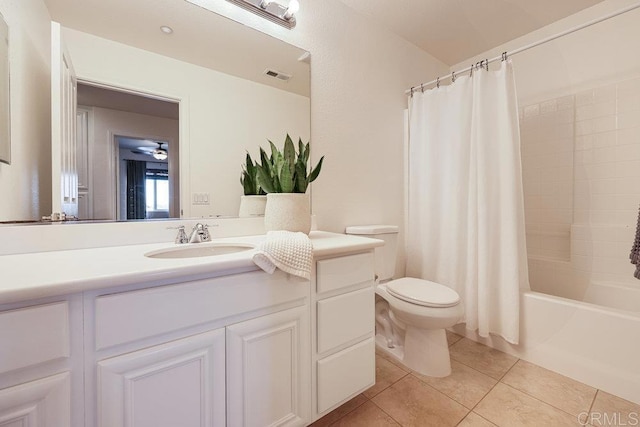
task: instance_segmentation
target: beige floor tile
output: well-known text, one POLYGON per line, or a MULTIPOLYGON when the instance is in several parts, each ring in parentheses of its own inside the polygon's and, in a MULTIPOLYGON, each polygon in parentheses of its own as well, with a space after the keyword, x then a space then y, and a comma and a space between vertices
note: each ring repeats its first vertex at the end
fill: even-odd
POLYGON ((401 426, 396 422, 373 403, 370 400, 336 422, 331 426, 354 427, 376 427, 401 426))
POLYGON ((636 426, 640 425, 640 405, 631 402, 602 391, 598 390, 597 394, 589 415, 589 421, 595 426, 636 426))
POLYGON ((382 357, 401 369, 408 373, 410 372, 410 369, 405 366, 400 362, 391 356, 385 353, 377 347, 376 348, 376 355, 382 357))
POLYGON ((597 390, 584 384, 520 359, 503 378, 502 382, 575 416, 588 411, 591 406, 597 390))
POLYGON ((504 384, 498 383, 494 388, 478 405, 474 410, 477 414, 501 427, 510 427, 527 426, 536 427, 547 426, 560 427, 567 426, 574 427, 579 425, 577 418, 504 384))
POLYGON ((463 406, 419 380, 412 375, 408 375, 372 399, 374 403, 404 427, 419 426, 436 426, 440 427, 455 426, 470 412, 463 406))
POLYGON ((445 330, 448 344, 450 346, 454 344, 463 338, 462 336, 448 330, 445 330))
POLYGON ((460 424, 458 424, 458 427, 495 427, 495 424, 492 423, 473 412, 470 412, 460 424))
POLYGON ((452 372, 449 376, 442 378, 438 378, 430 377, 414 373, 416 377, 470 409, 474 407, 491 389, 498 381, 457 361, 451 360, 452 372))
POLYGON ((310 426, 314 427, 323 427, 328 426, 365 403, 369 401, 367 398, 361 394, 360 394, 355 397, 337 408, 323 417, 319 419, 310 426))
POLYGON ((408 374, 407 372, 401 369, 386 359, 376 354, 376 384, 364 392, 365 397, 370 399, 408 374))
POLYGON ((499 379, 517 362, 517 358, 495 349, 475 342, 464 337, 450 347, 451 358, 475 369, 495 379, 499 379))

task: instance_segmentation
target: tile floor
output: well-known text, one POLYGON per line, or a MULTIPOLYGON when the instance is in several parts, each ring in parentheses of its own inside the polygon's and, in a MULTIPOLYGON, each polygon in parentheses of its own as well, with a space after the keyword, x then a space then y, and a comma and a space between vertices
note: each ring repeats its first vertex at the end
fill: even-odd
POLYGON ((504 353, 454 334, 447 332, 452 362, 452 374, 445 378, 430 378, 411 371, 380 353, 376 354, 376 385, 314 423, 313 427, 336 426, 373 427, 382 426, 410 426, 511 427, 522 426, 545 427, 580 426, 640 426, 640 406, 504 353))

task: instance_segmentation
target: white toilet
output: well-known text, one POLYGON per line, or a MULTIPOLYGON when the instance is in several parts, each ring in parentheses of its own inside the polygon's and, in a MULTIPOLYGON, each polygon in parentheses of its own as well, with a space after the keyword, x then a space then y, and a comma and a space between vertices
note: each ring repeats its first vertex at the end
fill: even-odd
POLYGON ((384 240, 386 245, 375 249, 376 289, 376 346, 411 369, 427 376, 443 377, 452 373, 445 329, 456 324, 463 315, 463 308, 458 294, 452 289, 443 285, 422 279, 410 278, 392 279, 395 269, 398 231, 398 226, 382 225, 354 226, 346 228, 346 234, 359 235, 384 240))

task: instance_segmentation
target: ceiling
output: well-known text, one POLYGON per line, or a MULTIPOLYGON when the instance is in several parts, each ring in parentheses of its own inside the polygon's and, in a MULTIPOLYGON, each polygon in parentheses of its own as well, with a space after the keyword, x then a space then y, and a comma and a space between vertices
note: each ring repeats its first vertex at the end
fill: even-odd
POLYGON ((179 104, 175 102, 170 102, 125 92, 84 84, 78 84, 77 97, 77 101, 78 105, 92 106, 158 117, 176 120, 179 120, 179 104))
POLYGON ((309 97, 310 75, 308 62, 298 60, 306 51, 183 0, 44 0, 52 19, 66 27, 215 70, 309 97), (266 67, 293 76, 287 83, 264 74, 266 67), (165 35, 159 28, 165 24, 174 30, 173 34, 165 35))
POLYGON ((582 10, 598 3, 603 0, 339 0, 343 3, 424 50, 448 65, 453 65, 582 10))

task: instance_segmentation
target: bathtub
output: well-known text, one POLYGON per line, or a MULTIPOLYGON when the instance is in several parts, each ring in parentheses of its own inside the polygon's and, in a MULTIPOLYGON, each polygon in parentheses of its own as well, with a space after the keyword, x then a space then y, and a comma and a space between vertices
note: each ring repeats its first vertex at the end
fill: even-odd
POLYGON ((636 403, 640 405, 640 289, 591 284, 584 294, 583 302, 532 291, 523 292, 521 296, 520 343, 515 346, 498 337, 483 338, 459 325, 453 328, 454 332, 594 387, 636 403), (599 301, 599 305, 584 301, 599 301))

